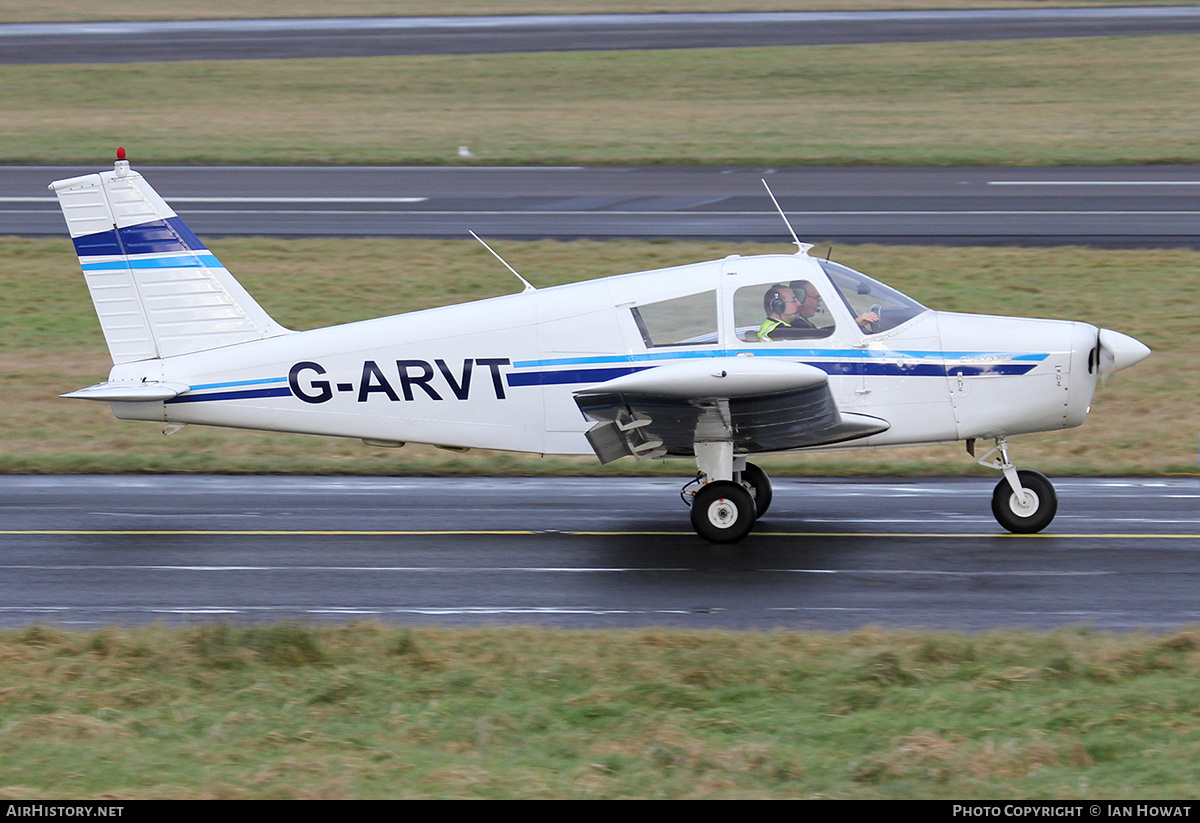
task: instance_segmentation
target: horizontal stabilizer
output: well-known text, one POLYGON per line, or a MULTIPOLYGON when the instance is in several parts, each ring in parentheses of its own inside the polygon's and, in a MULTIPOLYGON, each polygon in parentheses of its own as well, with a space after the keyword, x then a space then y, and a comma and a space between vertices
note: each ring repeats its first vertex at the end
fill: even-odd
POLYGON ((288 331, 275 323, 137 172, 130 170, 127 161, 117 160, 114 170, 56 181, 49 186, 57 195, 113 360, 117 364, 190 353, 274 336, 288 331))
POLYGON ((59 396, 65 398, 110 402, 138 402, 163 401, 171 399, 190 390, 189 385, 174 383, 158 382, 120 381, 99 383, 87 388, 61 395, 59 396))

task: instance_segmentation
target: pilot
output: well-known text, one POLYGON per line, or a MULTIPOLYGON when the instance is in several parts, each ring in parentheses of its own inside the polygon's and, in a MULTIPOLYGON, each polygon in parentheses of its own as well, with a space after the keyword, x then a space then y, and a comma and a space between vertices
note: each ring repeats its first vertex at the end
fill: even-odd
MULTIPOLYGON (((814 286, 807 280, 798 280, 788 283, 800 304, 798 311, 800 318, 809 323, 809 328, 815 328, 808 319, 814 316, 820 307, 820 297, 814 286)), ((856 316, 855 321, 861 328, 869 330, 870 325, 879 321, 879 315, 873 311, 868 311, 856 316)), ((797 322, 792 322, 791 326, 796 326, 797 322)))
MULTIPOLYGON (((793 280, 789 285, 798 297, 803 292, 806 298, 800 302, 800 317, 813 317, 821 306, 821 296, 808 280, 793 280)), ((853 321, 866 330, 870 331, 870 324, 880 322, 880 316, 874 312, 864 312, 857 317, 853 321)))
POLYGON ((810 319, 821 305, 821 297, 807 280, 797 280, 787 284, 777 283, 762 296, 762 307, 768 318, 758 328, 758 341, 792 340, 807 337, 815 337, 814 332, 819 329, 810 319))
POLYGON ((798 304, 798 319, 806 323, 808 328, 818 328, 810 321, 820 308, 820 294, 808 280, 790 281, 789 286, 795 294, 798 304))

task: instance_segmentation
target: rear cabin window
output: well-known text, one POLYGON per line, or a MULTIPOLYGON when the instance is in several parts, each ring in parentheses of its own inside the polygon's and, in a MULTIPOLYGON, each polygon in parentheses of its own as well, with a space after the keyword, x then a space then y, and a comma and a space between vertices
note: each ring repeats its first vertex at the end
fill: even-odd
POLYGON ((631 309, 632 313, 646 346, 650 348, 704 345, 716 345, 718 341, 718 315, 716 291, 702 293, 644 305, 631 309))

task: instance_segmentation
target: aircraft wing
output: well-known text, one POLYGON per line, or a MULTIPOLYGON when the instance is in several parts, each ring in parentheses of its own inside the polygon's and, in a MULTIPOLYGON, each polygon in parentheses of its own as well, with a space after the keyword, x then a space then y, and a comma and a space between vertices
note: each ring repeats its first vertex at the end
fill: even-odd
POLYGON ((574 400, 584 414, 598 423, 585 434, 602 464, 630 455, 638 459, 693 455, 695 443, 733 441, 735 452, 745 454, 780 451, 841 442, 877 434, 891 427, 887 421, 866 415, 839 411, 829 388, 827 373, 811 365, 770 358, 729 357, 695 359, 646 369, 576 391, 574 400))

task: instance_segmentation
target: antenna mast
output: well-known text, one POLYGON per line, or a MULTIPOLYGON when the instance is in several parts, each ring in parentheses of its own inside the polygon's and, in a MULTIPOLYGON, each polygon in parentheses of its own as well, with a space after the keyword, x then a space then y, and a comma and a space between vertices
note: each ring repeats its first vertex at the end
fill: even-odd
POLYGON ((765 179, 762 179, 763 184, 767 191, 773 203, 788 229, 798 250, 797 255, 807 255, 807 251, 814 246, 800 241, 770 188, 765 179))
POLYGON ((536 288, 511 266, 494 250, 472 230, 468 232, 479 242, 514 275, 525 285, 522 293, 536 291, 536 288))

